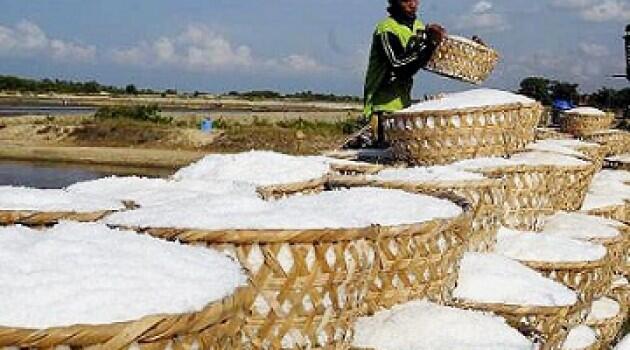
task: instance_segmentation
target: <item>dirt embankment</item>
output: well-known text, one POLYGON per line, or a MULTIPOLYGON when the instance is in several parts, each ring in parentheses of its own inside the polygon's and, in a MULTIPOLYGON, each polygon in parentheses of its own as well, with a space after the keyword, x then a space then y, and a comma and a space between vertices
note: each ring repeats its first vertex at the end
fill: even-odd
POLYGON ((256 119, 246 123, 218 120, 212 133, 204 133, 198 129, 198 118, 178 118, 172 123, 165 125, 124 119, 100 120, 90 116, 68 116, 64 117, 25 117, 0 119, 0 159, 25 160, 41 160, 150 167, 176 168, 202 157, 208 153, 242 152, 253 149, 270 150, 293 154, 316 154, 338 147, 354 129, 354 121, 329 122, 296 120, 290 121, 269 121, 256 119))

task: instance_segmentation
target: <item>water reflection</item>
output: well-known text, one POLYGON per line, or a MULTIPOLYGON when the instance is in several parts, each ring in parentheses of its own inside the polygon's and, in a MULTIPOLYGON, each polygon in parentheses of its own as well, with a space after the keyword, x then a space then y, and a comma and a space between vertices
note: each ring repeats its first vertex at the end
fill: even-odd
POLYGON ((21 186, 40 188, 61 188, 77 182, 91 180, 113 175, 133 175, 153 177, 165 177, 173 173, 171 170, 161 169, 132 168, 90 165, 83 165, 59 163, 2 161, 0 163, 0 186, 4 185, 21 186))

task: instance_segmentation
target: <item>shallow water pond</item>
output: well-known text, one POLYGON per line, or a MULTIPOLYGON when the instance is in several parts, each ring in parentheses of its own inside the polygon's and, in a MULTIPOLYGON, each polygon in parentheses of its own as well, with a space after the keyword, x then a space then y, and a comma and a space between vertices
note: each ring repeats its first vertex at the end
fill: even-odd
POLYGON ((96 179, 112 175, 133 175, 153 177, 165 177, 173 173, 173 170, 163 169, 134 168, 58 163, 32 162, 0 161, 0 186, 6 185, 31 187, 40 188, 61 188, 72 184, 78 182, 96 179))

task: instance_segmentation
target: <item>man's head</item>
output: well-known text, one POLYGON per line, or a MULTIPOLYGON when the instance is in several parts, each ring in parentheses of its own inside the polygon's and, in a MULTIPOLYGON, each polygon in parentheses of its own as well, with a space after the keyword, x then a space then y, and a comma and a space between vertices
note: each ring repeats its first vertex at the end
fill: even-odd
POLYGON ((420 0, 388 0, 390 5, 390 9, 395 9, 399 11, 403 14, 409 17, 414 17, 418 9, 420 0))

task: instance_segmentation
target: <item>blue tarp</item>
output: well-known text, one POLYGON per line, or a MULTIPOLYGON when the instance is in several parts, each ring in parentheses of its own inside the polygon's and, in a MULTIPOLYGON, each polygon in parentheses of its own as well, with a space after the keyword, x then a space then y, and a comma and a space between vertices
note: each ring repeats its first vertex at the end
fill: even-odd
POLYGON ((570 101, 558 99, 559 100, 554 100, 553 104, 553 108, 557 110, 563 111, 575 108, 575 104, 574 106, 570 101))

